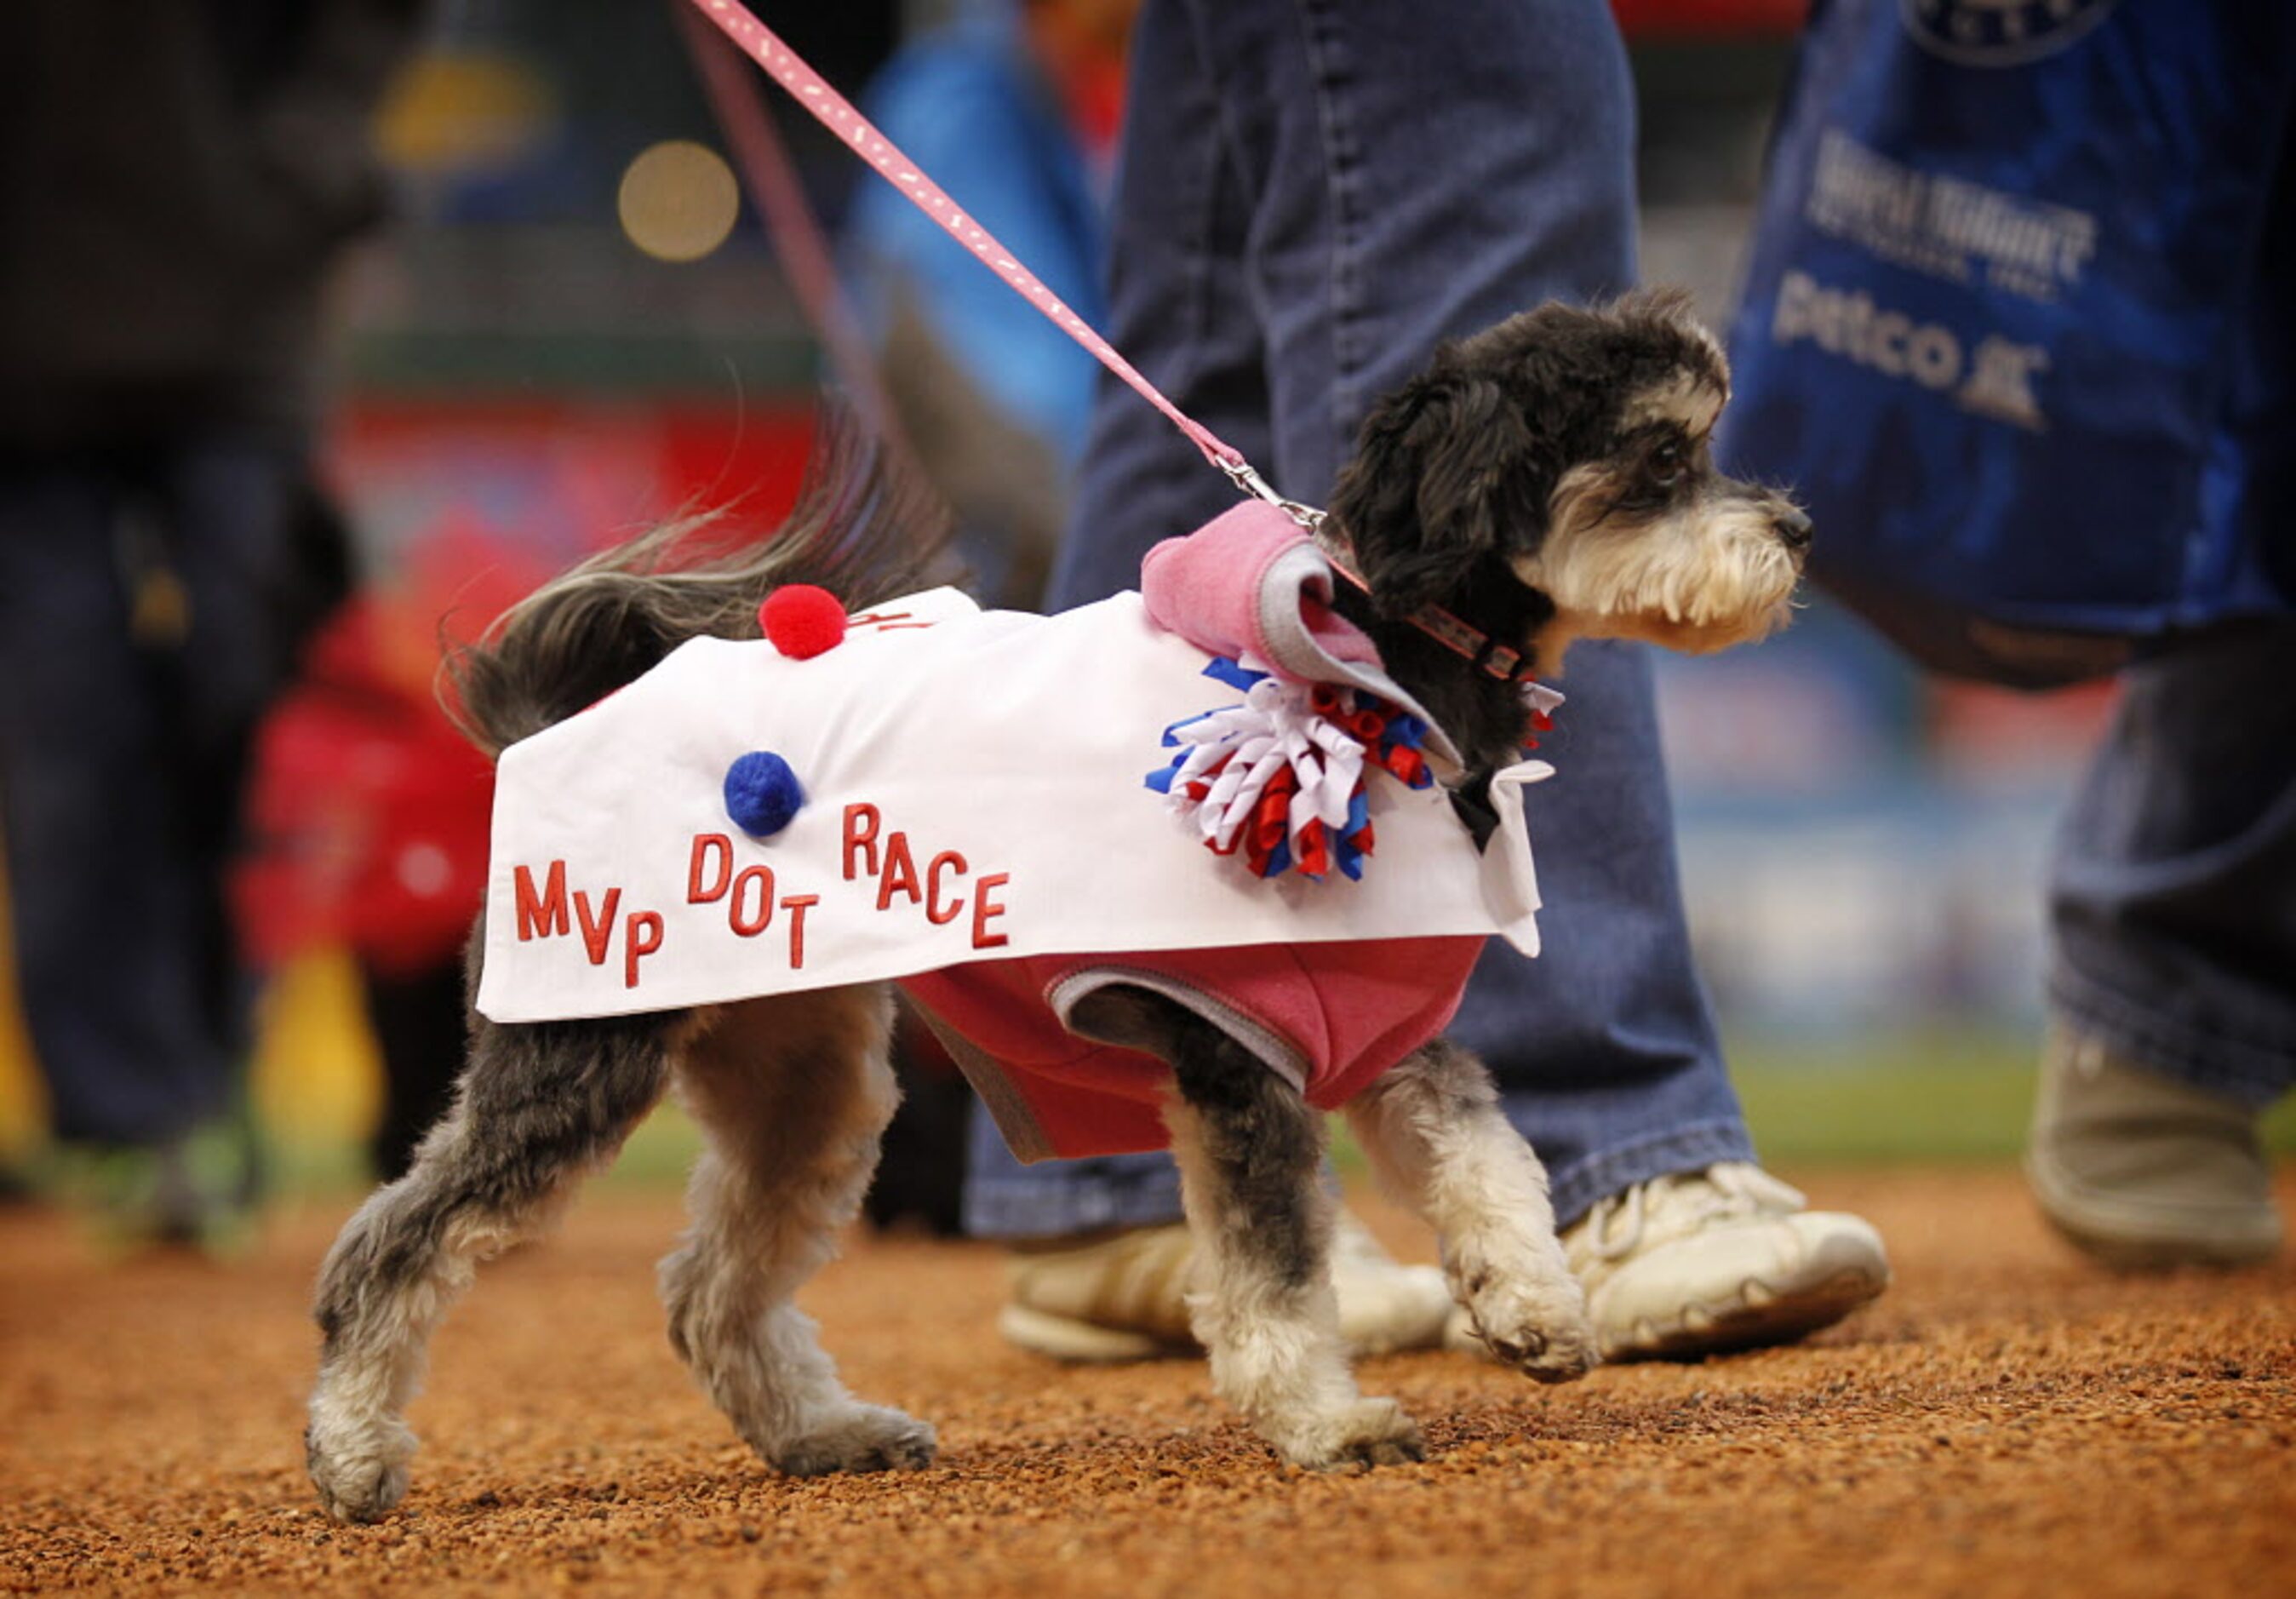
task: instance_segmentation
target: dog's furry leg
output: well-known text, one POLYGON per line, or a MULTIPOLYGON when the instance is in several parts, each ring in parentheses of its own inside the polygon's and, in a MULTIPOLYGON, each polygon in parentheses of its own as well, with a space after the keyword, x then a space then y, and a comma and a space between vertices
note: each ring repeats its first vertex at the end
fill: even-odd
POLYGON ((474 1019, 471 1054, 452 1113, 423 1140, 409 1174, 371 1196, 346 1226, 323 1267, 315 1308, 324 1342, 305 1443, 310 1475, 328 1512, 342 1521, 373 1521, 404 1495, 415 1440, 402 1415, 421 1379, 428 1340, 452 1300, 472 1280, 477 1265, 545 1226, 578 1175, 606 1162, 661 1094, 679 1034, 693 1024, 686 1013, 512 1026, 474 1019))
POLYGON ((660 1271, 674 1346, 736 1431, 767 1462, 792 1476, 922 1467, 932 1462, 936 1438, 931 1426, 895 1409, 863 1404, 849 1395, 817 1341, 816 1324, 791 1303, 793 1293, 834 1252, 837 1230, 853 1221, 876 1164, 880 1137, 899 1097, 887 1058, 891 1001, 881 988, 852 988, 748 1002, 721 1010, 712 1029, 685 1051, 678 1066, 678 1087, 708 1139, 689 1188, 692 1228, 660 1271))
POLYGON ((1545 1170, 1529 1144, 1505 1119, 1488 1070, 1472 1053, 1439 1038, 1406 1059, 1346 1107, 1351 1127, 1385 1185, 1426 1219, 1444 1240, 1445 1265, 1455 1295, 1472 1316, 1479 1334, 1497 1358, 1543 1382, 1570 1381, 1595 1365, 1597 1352, 1583 1296, 1558 1241, 1545 1170))
POLYGON ((1293 1087, 1216 1026, 1162 996, 1134 989, 1108 988, 1083 1002, 1073 1021, 1080 1032, 1142 1041, 1173 1065, 1176 1094, 1165 1105, 1197 1258, 1191 1320, 1208 1352, 1214 1390, 1240 1410, 1286 1461, 1314 1470, 1353 1469, 1423 1458, 1423 1445, 1415 1424, 1392 1398, 1364 1397, 1354 1382, 1341 1335, 1328 1263, 1333 1208, 1321 1179, 1324 1118, 1293 1087))

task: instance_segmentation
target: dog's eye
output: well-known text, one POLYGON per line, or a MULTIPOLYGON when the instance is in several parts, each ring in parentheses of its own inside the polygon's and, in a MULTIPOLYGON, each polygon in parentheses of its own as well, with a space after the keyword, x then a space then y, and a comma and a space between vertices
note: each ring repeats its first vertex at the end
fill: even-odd
POLYGON ((1687 465, 1687 454, 1680 440, 1669 439, 1658 445, 1647 458, 1650 474, 1656 486, 1671 488, 1681 478, 1687 465))

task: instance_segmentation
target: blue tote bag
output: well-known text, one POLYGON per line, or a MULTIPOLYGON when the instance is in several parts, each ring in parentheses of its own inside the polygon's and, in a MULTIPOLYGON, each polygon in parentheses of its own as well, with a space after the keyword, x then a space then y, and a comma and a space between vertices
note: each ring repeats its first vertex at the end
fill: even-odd
POLYGON ((1731 337, 1736 386, 1723 447, 1733 469, 1792 484, 1817 523, 1812 570, 1820 581, 1931 668, 2025 687, 2074 682, 2192 633, 2286 611, 2296 593, 2296 4, 2285 0, 1817 0, 1775 133, 1742 307, 1731 337))

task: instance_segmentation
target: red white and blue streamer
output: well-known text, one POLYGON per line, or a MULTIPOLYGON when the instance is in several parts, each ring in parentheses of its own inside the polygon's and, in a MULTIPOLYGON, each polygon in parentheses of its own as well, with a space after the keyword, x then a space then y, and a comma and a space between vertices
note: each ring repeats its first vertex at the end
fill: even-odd
POLYGON ((1383 769, 1415 790, 1434 781, 1421 746, 1429 730, 1421 718, 1348 685, 1289 683, 1220 656, 1205 668, 1205 675, 1245 691, 1245 701, 1175 724, 1165 731, 1161 742, 1179 753, 1144 779, 1218 855, 1241 855, 1255 875, 1270 879, 1291 870, 1319 881, 1335 868, 1353 881, 1376 844, 1364 783, 1370 770, 1383 769))

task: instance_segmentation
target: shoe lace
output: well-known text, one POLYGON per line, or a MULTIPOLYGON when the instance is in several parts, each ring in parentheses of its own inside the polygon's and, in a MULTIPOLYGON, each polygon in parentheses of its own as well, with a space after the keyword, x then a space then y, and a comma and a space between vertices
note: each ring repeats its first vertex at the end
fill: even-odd
POLYGON ((1644 1247, 1648 1234, 1652 1241, 1687 1234, 1714 1221, 1749 1218, 1767 1210, 1794 1205, 1777 1191, 1786 1187, 1754 1166, 1741 1162, 1721 1162, 1696 1171, 1668 1175, 1641 1182, 1596 1202, 1583 1226, 1595 1260, 1612 1262, 1644 1247))

